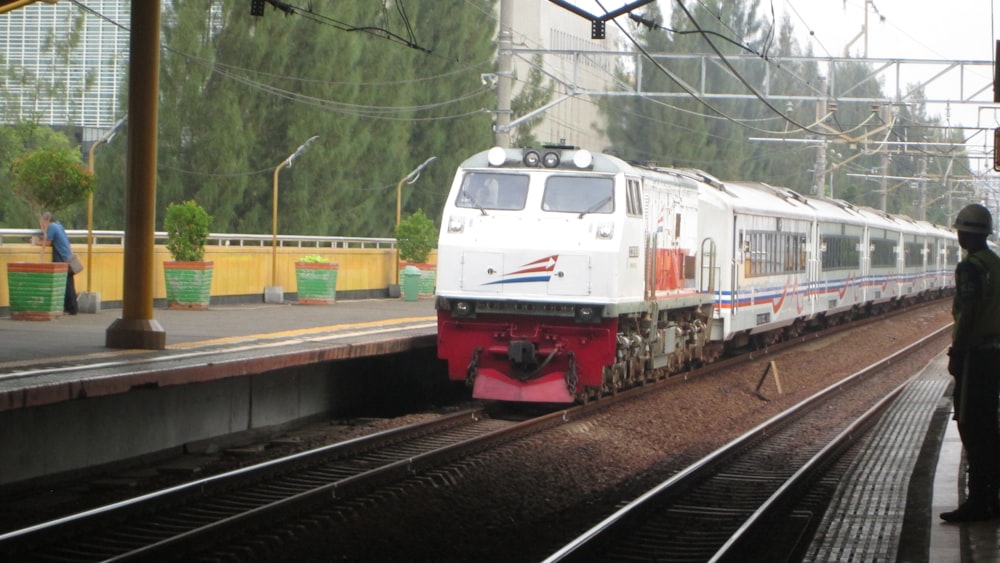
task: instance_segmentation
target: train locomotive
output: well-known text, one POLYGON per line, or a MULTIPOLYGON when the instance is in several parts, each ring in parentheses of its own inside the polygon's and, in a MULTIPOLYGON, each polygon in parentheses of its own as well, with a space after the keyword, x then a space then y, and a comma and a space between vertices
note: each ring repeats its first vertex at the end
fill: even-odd
POLYGON ((812 324, 822 324, 949 290, 959 250, 955 234, 947 229, 829 199, 808 197, 763 183, 723 182, 701 171, 629 163, 612 156, 570 147, 494 148, 470 157, 459 166, 444 207, 438 247, 437 289, 438 356, 447 362, 450 379, 468 382, 475 398, 522 402, 565 403, 585 401, 717 359, 729 348, 760 346, 799 333, 812 324))

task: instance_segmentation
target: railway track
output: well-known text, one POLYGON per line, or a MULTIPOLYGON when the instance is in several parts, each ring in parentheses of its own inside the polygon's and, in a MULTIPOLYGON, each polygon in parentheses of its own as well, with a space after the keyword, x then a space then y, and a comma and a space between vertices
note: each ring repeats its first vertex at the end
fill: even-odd
POLYGON ((811 535, 809 527, 817 523, 809 511, 794 509, 802 503, 821 503, 837 480, 829 474, 837 471, 840 456, 864 435, 903 389, 902 384, 845 428, 830 426, 827 407, 838 399, 846 387, 858 385, 867 377, 950 330, 947 326, 816 394, 747 433, 639 497, 546 559, 546 563, 596 561, 769 561, 794 560, 811 535))
MULTIPOLYGON (((20 530, 0 535, 0 557, 10 560, 35 561, 151 560, 211 552, 209 559, 243 558, 250 553, 258 554, 282 545, 307 528, 322 528, 324 519, 353 518, 356 505, 371 504, 370 496, 406 496, 404 482, 412 482, 415 477, 431 488, 444 485, 459 472, 448 467, 476 464, 475 454, 558 425, 579 420, 633 397, 634 393, 622 393, 592 403, 520 421, 489 409, 468 410, 423 424, 408 426, 205 479, 20 530)), ((654 391, 660 385, 647 385, 636 392, 654 391)), ((678 384, 681 378, 670 378, 667 385, 678 384)), ((706 372, 720 369, 714 364, 706 372)))
POLYGON ((149 560, 193 552, 258 526, 332 502, 347 502, 361 493, 471 453, 501 441, 512 439, 531 425, 544 424, 543 420, 529 423, 494 418, 484 409, 474 409, 330 446, 183 485, 6 534, 0 535, 0 559, 22 561, 149 560))

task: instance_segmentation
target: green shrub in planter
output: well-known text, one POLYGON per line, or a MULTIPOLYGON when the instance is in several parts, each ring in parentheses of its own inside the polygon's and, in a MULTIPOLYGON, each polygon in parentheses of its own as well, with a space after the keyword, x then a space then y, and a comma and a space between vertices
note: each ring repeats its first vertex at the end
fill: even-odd
POLYGON ((400 222, 396 230, 396 236, 400 260, 408 262, 425 263, 431 251, 436 245, 438 232, 433 222, 424 213, 422 209, 418 209, 415 213, 400 222))
POLYGON ((210 232, 209 227, 211 218, 204 209, 193 199, 179 204, 169 204, 164 222, 164 228, 167 234, 167 248, 176 261, 202 261, 204 257, 204 248, 210 232))
POLYGON ((44 210, 55 212, 63 210, 86 199, 93 190, 95 185, 94 174, 86 169, 83 165, 78 151, 68 148, 52 148, 34 151, 16 160, 11 168, 15 179, 11 187, 15 194, 29 204, 36 216, 44 210))
POLYGON ((179 204, 169 204, 164 222, 164 228, 167 233, 167 247, 175 260, 164 262, 167 304, 171 309, 208 309, 210 302, 210 293, 213 270, 213 261, 204 261, 205 245, 208 239, 211 217, 194 199, 179 204))
POLYGON ((436 274, 435 269, 427 265, 427 260, 431 250, 436 247, 438 232, 434 224, 424 213, 422 209, 418 209, 415 213, 400 223, 396 231, 396 237, 400 262, 398 275, 400 280, 404 280, 404 272, 407 265, 413 265, 420 271, 419 292, 423 294, 433 294, 436 283, 436 274))

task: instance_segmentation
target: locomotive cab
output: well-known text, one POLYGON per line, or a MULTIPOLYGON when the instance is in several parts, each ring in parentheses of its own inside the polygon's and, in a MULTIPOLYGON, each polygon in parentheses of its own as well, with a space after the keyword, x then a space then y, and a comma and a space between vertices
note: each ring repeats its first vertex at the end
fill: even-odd
MULTIPOLYGON (((654 368, 654 356, 669 353, 686 359, 681 344, 698 332, 664 313, 660 319, 656 300, 695 294, 693 277, 683 273, 696 242, 697 182, 688 177, 640 169, 618 159, 573 148, 503 149, 498 147, 469 158, 457 171, 444 210, 438 248, 438 356, 448 361, 449 377, 471 384, 474 397, 533 402, 571 402, 618 387, 654 368)), ((656 368, 671 363, 658 360, 656 368)))

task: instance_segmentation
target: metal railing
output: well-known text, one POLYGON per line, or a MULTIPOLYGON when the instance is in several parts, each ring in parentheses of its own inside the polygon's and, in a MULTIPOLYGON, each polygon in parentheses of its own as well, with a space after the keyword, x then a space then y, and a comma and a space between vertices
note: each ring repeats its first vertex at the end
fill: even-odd
MULTIPOLYGON (((396 239, 390 238, 323 236, 307 235, 278 235, 277 239, 279 247, 320 248, 361 248, 392 249, 396 248, 396 239)), ((216 246, 242 246, 270 247, 273 239, 271 234, 254 234, 210 233, 208 244, 216 246)), ((25 243, 33 236, 42 236, 39 229, 0 229, 0 246, 11 243, 25 243)), ((125 231, 102 230, 93 230, 94 243, 124 245, 125 231)), ((86 241, 89 233, 85 230, 66 230, 71 241, 86 241)), ((158 231, 153 234, 157 244, 164 244, 167 237, 166 232, 158 231)))

